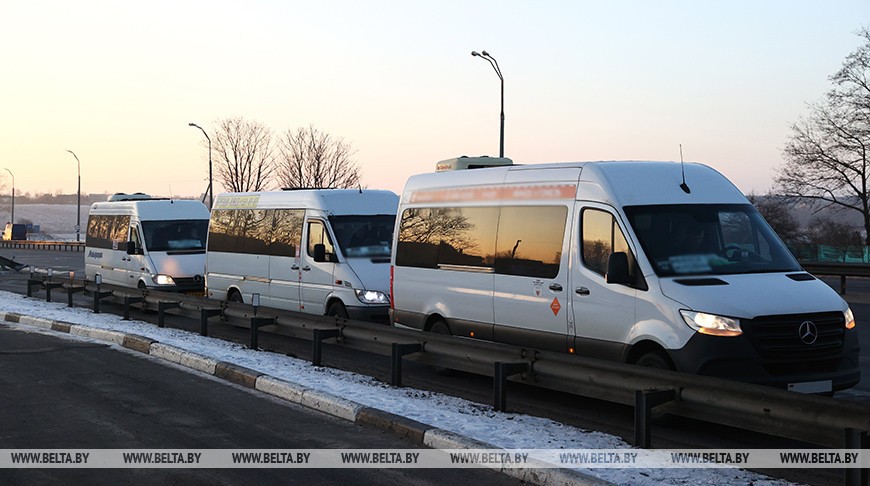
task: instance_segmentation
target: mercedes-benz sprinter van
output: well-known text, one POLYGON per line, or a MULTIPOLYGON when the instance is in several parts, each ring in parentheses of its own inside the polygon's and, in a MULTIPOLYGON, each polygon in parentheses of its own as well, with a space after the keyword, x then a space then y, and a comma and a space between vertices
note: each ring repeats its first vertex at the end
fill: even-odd
POLYGON ((156 198, 140 193, 120 194, 109 196, 108 201, 94 203, 90 208, 86 233, 85 264, 86 279, 93 281, 98 273, 103 283, 135 288, 202 294, 204 290, 205 248, 209 215, 208 209, 199 201, 156 198))
MULTIPOLYGON (((851 387, 859 381, 858 342, 854 318, 848 304, 827 285, 806 272, 743 194, 719 172, 698 163, 640 162, 631 161, 521 165, 436 172, 410 177, 401 198, 395 231, 392 273, 392 321, 394 325, 763 384, 805 392, 821 393, 851 387)), ((457 166, 444 161, 438 167, 457 166)))
POLYGON ((206 283, 209 298, 251 303, 253 294, 259 294, 262 306, 310 313, 389 323, 388 288, 391 246, 398 196, 390 191, 337 189, 313 189, 221 194, 216 197, 209 229, 206 283))

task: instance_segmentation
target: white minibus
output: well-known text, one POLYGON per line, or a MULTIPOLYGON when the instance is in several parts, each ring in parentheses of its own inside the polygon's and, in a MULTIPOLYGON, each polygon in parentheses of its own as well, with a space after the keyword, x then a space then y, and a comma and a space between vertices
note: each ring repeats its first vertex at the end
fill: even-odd
MULTIPOLYGON (((391 289, 391 322, 400 326, 775 386, 801 392, 826 393, 853 386, 860 380, 857 331, 849 305, 827 285, 806 272, 743 194, 719 172, 697 163, 615 161, 511 166, 444 171, 410 177, 402 195, 395 229, 391 289)), ((442 161, 438 167, 456 166, 442 161)))
POLYGON ((128 287, 202 294, 204 290, 205 248, 209 215, 208 209, 199 201, 153 198, 142 193, 120 194, 109 196, 108 201, 94 203, 90 208, 86 233, 85 262, 86 279, 93 281, 99 274, 103 283, 128 287))
POLYGON ((251 303, 253 294, 260 295, 260 305, 309 313, 388 323, 389 303, 388 298, 390 253, 398 196, 390 191, 345 189, 310 189, 221 194, 216 197, 209 229, 206 281, 207 296, 214 299, 251 303))

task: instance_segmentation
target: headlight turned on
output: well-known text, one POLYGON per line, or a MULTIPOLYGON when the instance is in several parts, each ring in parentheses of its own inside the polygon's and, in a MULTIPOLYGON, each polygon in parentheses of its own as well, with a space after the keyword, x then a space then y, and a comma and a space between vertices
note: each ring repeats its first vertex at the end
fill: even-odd
POLYGON ((845 322, 845 329, 854 329, 856 326, 856 324, 853 313, 850 308, 846 308, 848 309, 844 312, 845 322))
POLYGON ((703 334, 718 336, 737 336, 742 334, 739 319, 730 318, 711 314, 686 310, 679 310, 684 320, 690 327, 703 334))
POLYGON ((161 285, 174 285, 175 283, 172 277, 167 275, 159 274, 158 273, 153 279, 156 284, 161 285))
POLYGON ((355 289, 355 293, 359 301, 366 304, 389 304, 389 299, 383 292, 370 290, 365 290, 355 289))

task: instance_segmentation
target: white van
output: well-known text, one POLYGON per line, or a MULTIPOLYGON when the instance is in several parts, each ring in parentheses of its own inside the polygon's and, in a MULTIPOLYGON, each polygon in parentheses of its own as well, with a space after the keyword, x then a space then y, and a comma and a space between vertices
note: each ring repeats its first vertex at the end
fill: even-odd
POLYGON ((315 189, 219 194, 215 200, 209 229, 206 282, 208 298, 251 303, 253 294, 260 294, 260 305, 309 313, 389 323, 389 302, 388 298, 390 253, 398 196, 390 191, 335 189, 315 189))
POLYGON ((484 168, 417 175, 409 179, 401 199, 393 252, 391 315, 395 325, 750 382, 814 393, 848 388, 859 381, 857 329, 850 307, 829 286, 806 273, 744 195, 720 173, 699 163, 631 162, 570 163, 484 168))
POLYGON ((205 247, 209 215, 208 209, 199 201, 152 198, 142 193, 120 194, 109 196, 108 201, 95 203, 90 208, 86 235, 85 262, 86 279, 93 281, 99 273, 103 283, 128 287, 200 294, 204 291, 205 247))

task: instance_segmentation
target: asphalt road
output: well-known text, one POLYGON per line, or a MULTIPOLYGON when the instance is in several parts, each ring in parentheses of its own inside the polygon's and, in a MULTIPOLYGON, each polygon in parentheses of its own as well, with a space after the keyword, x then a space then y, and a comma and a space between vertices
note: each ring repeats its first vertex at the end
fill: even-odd
MULTIPOLYGON (((361 426, 173 366, 147 356, 115 350, 106 345, 81 342, 14 330, 0 323, 0 449, 408 449, 415 446, 379 429, 361 426)), ((247 484, 331 484, 430 485, 471 481, 475 484, 519 484, 515 479, 487 470, 467 469, 332 469, 110 469, 88 470, 60 469, 0 469, 0 484, 180 484, 238 485, 247 484)))

